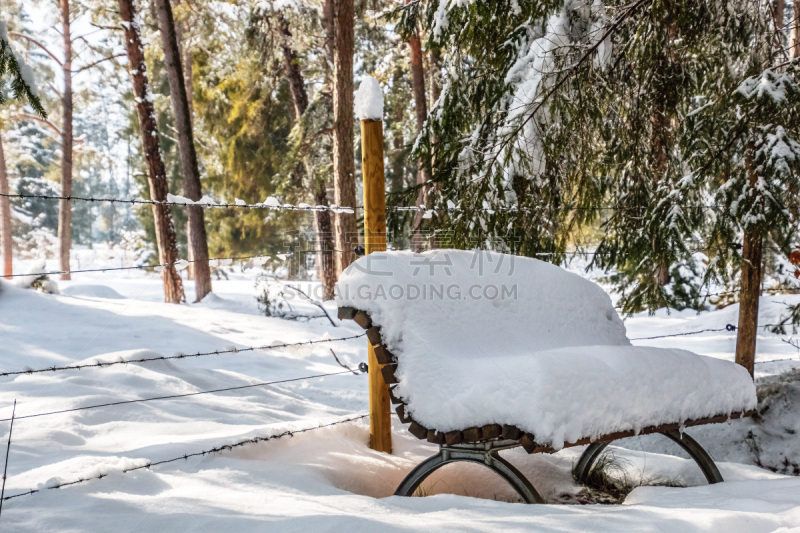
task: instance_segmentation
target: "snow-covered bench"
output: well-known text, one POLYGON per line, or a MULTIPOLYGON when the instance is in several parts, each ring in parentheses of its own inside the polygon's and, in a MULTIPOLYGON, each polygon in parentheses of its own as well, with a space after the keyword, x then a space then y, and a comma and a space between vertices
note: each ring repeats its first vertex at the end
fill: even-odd
POLYGON ((608 442, 639 434, 662 433, 680 445, 696 461, 711 484, 723 480, 716 466, 700 445, 683 432, 685 427, 748 416, 756 407, 755 387, 746 369, 733 363, 676 349, 632 346, 609 297, 598 285, 558 267, 533 259, 479 251, 438 250, 419 254, 407 252, 374 253, 356 260, 340 277, 336 293, 340 318, 352 318, 368 332, 398 414, 414 436, 440 445, 440 452, 417 466, 398 487, 396 494, 410 496, 430 473, 450 461, 471 461, 486 465, 504 477, 529 504, 542 500, 529 481, 497 452, 520 445, 529 453, 556 451, 569 446, 588 445, 575 469, 576 478, 583 483, 608 442))

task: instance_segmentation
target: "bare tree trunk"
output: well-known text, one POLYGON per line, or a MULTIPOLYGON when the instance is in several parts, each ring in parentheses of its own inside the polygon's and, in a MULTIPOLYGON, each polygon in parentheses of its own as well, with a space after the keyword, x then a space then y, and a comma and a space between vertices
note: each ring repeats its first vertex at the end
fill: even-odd
MULTIPOLYGON (((129 72, 133 86, 142 146, 148 169, 148 178, 152 200, 162 202, 167 199, 168 185, 165 168, 160 148, 156 121, 146 68, 139 28, 136 22, 134 0, 119 0, 120 13, 124 29, 124 39, 129 62, 129 72)), ((152 205, 160 263, 169 265, 162 270, 164 301, 168 303, 180 303, 186 301, 182 280, 174 265, 179 258, 176 235, 170 205, 152 205)))
MULTIPOLYGON (((170 91, 180 150, 184 193, 190 199, 196 201, 202 197, 200 178, 185 84, 170 0, 156 0, 160 30, 170 91)), ((212 290, 207 239, 203 209, 198 206, 188 206, 188 231, 193 260, 196 291, 196 301, 200 301, 212 290)))
MULTIPOLYGON (((427 116, 427 102, 425 92, 425 78, 421 45, 417 29, 408 39, 411 61, 412 81, 418 136, 422 133, 427 116)), ((427 204, 427 184, 430 179, 429 165, 426 160, 420 159, 418 162, 417 185, 420 186, 415 206, 419 207, 427 204)), ((423 214, 420 210, 414 215, 412 248, 418 252, 424 247, 420 229, 423 214)))
MULTIPOLYGON (((345 207, 355 207, 356 201, 354 148, 353 67, 354 45, 354 9, 353 0, 335 0, 333 4, 335 32, 334 61, 333 106, 334 112, 333 157, 335 204, 345 207)), ((355 214, 337 213, 335 219, 336 247, 340 251, 337 255, 337 270, 340 274, 354 259, 353 249, 358 240, 355 214)))
MULTIPOLYGON (((318 271, 323 289, 323 300, 333 299, 336 280, 336 267, 333 252, 334 248, 331 215, 329 210, 314 211, 315 231, 316 229, 318 271)), ((283 55, 285 71, 294 105, 296 118, 299 122, 309 105, 309 101, 305 84, 296 53, 291 46, 291 34, 288 23, 283 16, 278 15, 278 28, 282 38, 281 47, 283 55)), ((324 181, 317 178, 308 158, 304 156, 304 167, 306 176, 313 188, 314 199, 317 206, 328 206, 328 199, 324 181)))
MULTIPOLYGON (((5 195, 0 198, 0 230, 2 233, 0 240, 2 243, 2 251, 4 267, 4 276, 10 279, 13 273, 12 254, 12 229, 10 199, 5 195)), ((9 195, 9 189, 6 165, 2 140, 2 136, 0 133, 0 194, 9 195)))
MULTIPOLYGON (((62 116, 61 139, 62 160, 61 171, 61 195, 65 197, 71 196, 72 190, 73 142, 73 101, 72 78, 72 49, 70 7, 69 0, 60 0, 62 23, 62 34, 64 46, 64 60, 63 65, 64 87, 62 95, 62 116)), ((71 240, 71 200, 59 200, 58 234, 59 246, 60 269, 68 273, 60 275, 62 280, 69 280, 71 240)))

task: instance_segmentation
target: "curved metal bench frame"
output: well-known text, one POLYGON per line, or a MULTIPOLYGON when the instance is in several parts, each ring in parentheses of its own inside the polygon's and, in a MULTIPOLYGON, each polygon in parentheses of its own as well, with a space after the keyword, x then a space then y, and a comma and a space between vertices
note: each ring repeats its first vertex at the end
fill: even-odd
MULTIPOLYGON (((710 485, 724 481, 722 476, 712 458, 701 445, 686 433, 675 430, 668 430, 659 432, 679 445, 695 462, 701 470, 710 485)), ((593 467, 608 445, 615 441, 609 441, 593 443, 587 446, 573 470, 573 475, 578 483, 586 484, 593 467)))
POLYGON ((425 479, 437 470, 446 464, 456 462, 469 462, 483 465, 499 475, 515 490, 526 503, 545 503, 543 499, 525 476, 510 463, 499 455, 499 451, 519 446, 519 442, 508 440, 480 443, 472 443, 441 446, 439 452, 416 466, 399 485, 394 494, 400 496, 411 496, 425 479))
MULTIPOLYGON (((480 443, 468 443, 440 446, 439 452, 420 463, 405 477, 393 494, 399 496, 411 496, 427 478, 437 470, 447 464, 457 462, 469 462, 483 465, 497 474, 507 482, 527 504, 546 503, 526 477, 510 463, 499 455, 500 451, 522 446, 516 440, 499 440, 480 443)), ((709 485, 725 481, 712 458, 701 445, 686 433, 674 429, 658 432, 673 441, 686 451, 702 471, 709 485)), ((589 444, 582 454, 573 471, 573 475, 578 483, 584 484, 588 482, 592 469, 605 450, 614 440, 589 444)))

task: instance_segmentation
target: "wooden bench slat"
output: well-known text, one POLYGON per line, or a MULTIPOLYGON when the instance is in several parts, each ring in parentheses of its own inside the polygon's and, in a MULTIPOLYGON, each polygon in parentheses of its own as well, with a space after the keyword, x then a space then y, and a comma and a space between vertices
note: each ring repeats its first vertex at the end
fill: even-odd
POLYGON ((389 392, 390 400, 392 404, 403 404, 399 397, 396 396, 395 391, 398 385, 394 385, 389 387, 389 392))
POLYGON ((466 442, 477 442, 481 440, 481 432, 480 428, 476 427, 471 427, 463 430, 463 437, 466 442))
POLYGON ((410 433, 416 437, 421 440, 423 439, 427 439, 428 429, 414 421, 413 420, 408 429, 410 433))
POLYGON ((490 424, 482 427, 481 430, 481 440, 488 440, 495 439, 500 437, 502 432, 502 427, 498 424, 490 424))
POLYGON ((448 445, 461 444, 464 440, 463 433, 460 431, 452 431, 445 433, 445 443, 448 445))
POLYGON ((366 334, 368 339, 373 346, 377 346, 383 344, 382 338, 380 333, 381 327, 374 325, 368 329, 367 328, 366 334))
POLYGON ((388 385, 395 384, 399 383, 395 376, 394 369, 395 371, 395 365, 389 364, 381 367, 381 371, 384 381, 388 385))
POLYGON ((354 315, 352 318, 359 326, 366 330, 372 327, 372 320, 368 314, 363 311, 359 310, 354 315))
POLYGON ((412 422, 412 420, 405 412, 405 405, 401 403, 395 408, 395 410, 398 416, 402 423, 407 423, 412 422))
POLYGON ((511 425, 503 425, 502 430, 502 437, 505 439, 514 440, 518 440, 522 435, 522 431, 515 426, 511 425))
POLYGON ((377 360, 379 364, 386 365, 394 362, 394 356, 382 345, 373 346, 373 350, 375 354, 377 360))
POLYGON ((340 320, 353 319, 353 318, 358 310, 352 307, 338 307, 338 317, 340 320))

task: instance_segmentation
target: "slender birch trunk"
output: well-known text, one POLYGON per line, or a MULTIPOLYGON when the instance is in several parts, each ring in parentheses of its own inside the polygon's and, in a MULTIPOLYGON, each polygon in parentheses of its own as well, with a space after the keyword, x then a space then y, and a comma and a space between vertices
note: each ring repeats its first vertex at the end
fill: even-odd
MULTIPOLYGON (((62 160, 61 169, 61 196, 70 197, 72 193, 73 141, 73 100, 72 77, 72 47, 70 9, 70 0, 60 0, 62 23, 62 34, 64 50, 64 60, 62 64, 62 68, 64 79, 64 89, 62 95, 62 116, 61 139, 62 160)), ((59 200, 58 234, 60 270, 68 272, 60 276, 62 280, 71 280, 70 269, 71 234, 71 200, 59 200)))
MULTIPOLYGON (((12 246, 12 229, 10 199, 5 195, 0 198, 0 238, 3 258, 4 270, 4 276, 10 279, 13 273, 12 246)), ((0 194, 9 195, 9 190, 8 179, 2 139, 2 134, 0 134, 0 194)))

